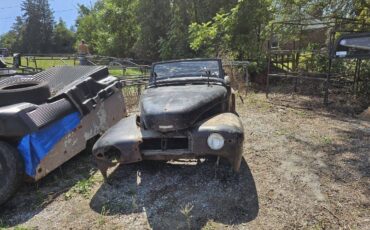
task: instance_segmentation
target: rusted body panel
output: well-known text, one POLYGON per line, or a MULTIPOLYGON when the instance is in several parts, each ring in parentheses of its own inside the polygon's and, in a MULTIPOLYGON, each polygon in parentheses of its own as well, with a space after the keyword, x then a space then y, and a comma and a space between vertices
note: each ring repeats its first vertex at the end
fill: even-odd
POLYGON ((234 170, 239 171, 242 155, 242 151, 244 138, 244 134, 242 122, 238 116, 232 113, 223 113, 211 118, 207 120, 192 132, 192 139, 196 141, 193 142, 193 151, 202 155, 215 155, 223 157, 227 159, 231 163, 234 170), (220 134, 224 137, 225 141, 224 147, 220 150, 213 150, 208 147, 207 142, 207 137, 212 133, 216 133, 220 134))
POLYGON ((196 158, 208 155, 213 155, 227 158, 235 171, 239 171, 242 154, 242 150, 244 137, 242 124, 238 116, 232 113, 222 113, 199 123, 193 128, 187 131, 163 133, 142 128, 139 119, 136 115, 124 119, 106 132, 94 146, 93 150, 93 154, 102 172, 106 177, 106 170, 117 163, 124 164, 136 162, 144 160, 165 160, 185 158, 196 158), (225 139, 225 144, 221 150, 212 150, 207 144, 207 139, 211 133, 217 133, 222 135, 225 139))
POLYGON ((144 91, 140 101, 141 113, 141 119, 147 129, 163 132, 171 132, 171 131, 187 129, 193 126, 197 121, 202 120, 201 117, 207 112, 214 110, 212 115, 225 111, 223 105, 227 103, 228 95, 228 91, 226 87, 222 85, 211 85, 202 84, 198 85, 180 85, 152 88, 150 88, 144 91))
POLYGON ((127 115, 124 99, 121 91, 115 93, 104 101, 98 104, 96 108, 90 113, 83 117, 78 127, 72 132, 59 141, 46 157, 41 161, 37 168, 36 176, 32 179, 36 181, 39 180, 86 148, 87 141, 103 133, 127 115))
POLYGON ((107 131, 99 140, 93 147, 93 154, 96 160, 98 168, 100 169, 104 177, 106 177, 106 172, 108 168, 114 166, 117 162, 124 163, 130 163, 137 162, 142 160, 139 150, 139 146, 142 140, 140 129, 137 125, 137 116, 132 116, 123 119, 107 131))

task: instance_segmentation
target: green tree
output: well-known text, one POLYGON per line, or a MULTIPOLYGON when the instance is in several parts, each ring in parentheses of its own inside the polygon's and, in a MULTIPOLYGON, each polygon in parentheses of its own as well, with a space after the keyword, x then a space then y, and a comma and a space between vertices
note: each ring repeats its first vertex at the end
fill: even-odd
POLYGON ((76 33, 77 38, 78 42, 83 39, 89 43, 89 46, 90 52, 95 52, 96 43, 98 39, 97 36, 99 27, 98 26, 98 20, 97 13, 98 11, 101 7, 101 3, 97 2, 92 9, 87 8, 85 5, 78 5, 79 7, 79 15, 76 21, 77 32, 76 33))
MULTIPOLYGON (((154 60, 182 58, 197 56, 227 56, 238 59, 263 57, 266 42, 272 20, 295 20, 309 17, 316 18, 323 16, 334 16, 368 18, 369 12, 368 0, 227 0, 102 0, 97 2, 92 9, 80 5, 80 15, 77 21, 77 37, 87 40, 96 53, 124 57, 129 56, 154 60)), ((298 27, 275 28, 285 34, 296 34, 298 27)), ((289 40, 295 38, 290 36, 289 40)))
POLYGON ((220 56, 224 53, 230 52, 230 33, 231 19, 230 14, 225 14, 219 13, 214 17, 212 21, 207 22, 198 24, 199 23, 192 23, 189 27, 189 33, 190 47, 195 51, 196 51, 198 56, 220 56))
POLYGON ((51 11, 50 6, 48 0, 24 0, 22 4, 21 8, 24 13, 23 15, 24 21, 23 44, 23 51, 31 53, 46 53, 51 51, 52 45, 53 28, 54 24, 53 12, 51 11))
POLYGON ((121 57, 129 56, 133 55, 133 47, 138 36, 138 31, 139 27, 135 16, 138 0, 107 0, 103 1, 99 1, 94 5, 93 9, 89 9, 84 6, 80 6, 80 15, 77 21, 77 34, 79 39, 85 39, 90 45, 94 51, 100 54, 121 57))
POLYGON ((219 13, 210 21, 203 23, 194 23, 189 26, 190 40, 190 45, 193 50, 197 51, 199 55, 216 56, 224 56, 226 55, 237 59, 254 58, 258 58, 262 51, 262 47, 267 35, 267 31, 268 25, 271 19, 270 2, 266 0, 260 0, 256 1, 252 0, 240 0, 229 12, 223 13, 224 12, 219 13))
POLYGON ((102 9, 98 12, 99 30, 97 46, 98 51, 103 54, 108 54, 119 57, 131 56, 133 55, 132 48, 136 41, 138 34, 138 24, 136 21, 135 9, 137 8, 138 0, 104 0, 102 9))
POLYGON ((59 22, 55 25, 53 35, 53 52, 56 53, 72 53, 74 50, 75 39, 75 35, 72 31, 67 28, 65 22, 61 19, 59 19, 59 22))
POLYGON ((23 47, 23 39, 24 23, 21 17, 19 16, 18 16, 10 31, 6 33, 0 37, 0 45, 1 47, 5 47, 9 49, 14 52, 21 52, 23 47))
POLYGON ((271 14, 272 13, 270 7, 272 3, 268 0, 240 0, 237 5, 232 11, 232 16, 230 30, 231 28, 231 50, 235 51, 237 55, 236 58, 239 59, 248 59, 257 57, 261 54, 263 47, 264 42, 267 37, 268 25, 272 19, 271 14), (246 22, 246 18, 248 18, 247 24, 246 22))
POLYGON ((153 60, 157 60, 160 55, 160 41, 166 40, 167 32, 170 27, 169 23, 171 20, 171 0, 164 0, 160 1, 154 0, 140 0, 137 9, 136 8, 137 21, 139 25, 139 35, 134 47, 135 55, 141 58, 146 59, 153 60))
POLYGON ((17 39, 17 36, 15 32, 14 31, 10 31, 0 36, 0 47, 3 48, 7 48, 11 50, 14 50, 14 48, 13 48, 16 43, 17 39))
POLYGON ((188 26, 191 22, 191 18, 190 9, 191 4, 187 1, 178 0, 174 0, 172 6, 171 12, 171 16, 172 20, 170 22, 169 29, 166 38, 160 41, 160 57, 163 59, 189 58, 193 56, 192 51, 190 48, 188 41, 188 26))
MULTIPOLYGON (((160 55, 162 59, 189 58, 200 54, 204 54, 206 53, 196 53, 190 46, 189 37, 192 37, 189 33, 189 26, 193 23, 200 24, 212 19, 218 11, 228 11, 238 2, 233 0, 229 1, 221 0, 195 0, 189 1, 173 0, 171 10, 172 14, 168 32, 166 38, 161 40, 160 55)), ((210 55, 210 53, 206 54, 210 55)))

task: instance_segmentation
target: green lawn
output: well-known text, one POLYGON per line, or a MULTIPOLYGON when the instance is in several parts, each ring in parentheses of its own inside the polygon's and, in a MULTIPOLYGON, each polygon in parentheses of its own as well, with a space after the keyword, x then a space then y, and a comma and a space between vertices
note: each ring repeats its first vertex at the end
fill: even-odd
POLYGON ((124 70, 116 69, 110 69, 109 72, 114 76, 141 76, 142 74, 140 70, 138 69, 128 69, 124 70))
MULTIPOLYGON (((46 69, 57 66, 62 66, 66 65, 70 66, 79 65, 79 59, 75 60, 63 57, 54 57, 52 58, 48 57, 44 57, 42 58, 38 57, 36 61, 30 58, 28 60, 24 57, 22 57, 21 61, 21 65, 24 66, 29 66, 27 67, 46 69)), ((138 69, 129 69, 125 70, 119 69, 117 67, 109 70, 110 74, 114 76, 141 76, 142 74, 140 70, 138 69)), ((12 63, 13 62, 12 57, 8 57, 4 59, 10 67, 12 63)))
MULTIPOLYGON (((28 60, 24 57, 22 57, 21 60, 21 65, 24 66, 28 66, 28 67, 45 69, 50 68, 56 66, 71 65, 72 67, 75 63, 77 65, 78 63, 78 59, 76 62, 72 59, 70 59, 62 57, 53 57, 53 60, 49 60, 52 58, 36 59, 38 60, 28 59, 28 60)), ((12 59, 13 58, 9 57, 5 59, 6 62, 10 64, 12 63, 12 59)))

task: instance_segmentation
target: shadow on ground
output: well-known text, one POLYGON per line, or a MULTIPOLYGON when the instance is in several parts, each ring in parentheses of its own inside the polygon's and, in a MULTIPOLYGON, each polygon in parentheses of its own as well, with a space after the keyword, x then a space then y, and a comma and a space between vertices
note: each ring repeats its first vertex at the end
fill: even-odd
POLYGON ((282 104, 293 108, 313 110, 323 110, 335 114, 345 115, 354 117, 366 109, 367 109, 370 103, 370 98, 365 95, 359 96, 354 95, 344 89, 334 88, 329 91, 328 105, 324 104, 324 90, 323 83, 307 81, 301 81, 296 90, 295 90, 293 85, 286 82, 279 85, 272 86, 270 89, 269 98, 275 104, 282 104))
POLYGON ((154 229, 199 229, 206 225, 208 221, 229 225, 246 223, 256 218, 259 210, 258 198, 254 179, 247 164, 243 158, 239 176, 232 172, 229 165, 223 164, 216 169, 214 161, 207 161, 198 164, 194 163, 178 164, 155 162, 143 162, 139 164, 119 166, 109 177, 109 184, 104 183, 92 198, 90 206, 94 211, 108 215, 127 214, 145 212, 150 227, 154 229))
POLYGON ((24 183, 15 196, 6 203, 0 207, 0 229, 3 227, 13 227, 25 223, 44 210, 47 206, 55 201, 64 193, 69 190, 80 181, 89 178, 96 170, 92 163, 91 153, 84 151, 57 169, 37 183, 24 183))
POLYGON ((351 130, 334 129, 339 138, 342 140, 341 143, 331 143, 330 138, 327 143, 315 144, 306 140, 302 140, 301 138, 294 137, 290 137, 289 140, 308 148, 313 152, 317 152, 322 151, 326 153, 320 160, 325 163, 326 167, 313 167, 320 174, 326 173, 332 179, 340 183, 351 183, 356 182, 363 185, 361 189, 368 195, 370 192, 370 164, 369 160, 370 144, 370 126, 359 126, 361 127, 349 129, 351 130))

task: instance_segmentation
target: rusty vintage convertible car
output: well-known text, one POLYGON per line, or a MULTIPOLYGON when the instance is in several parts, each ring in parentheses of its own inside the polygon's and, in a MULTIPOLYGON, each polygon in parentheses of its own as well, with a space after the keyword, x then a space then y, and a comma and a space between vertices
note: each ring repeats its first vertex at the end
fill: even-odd
POLYGON ((93 148, 93 154, 99 168, 106 179, 107 168, 119 163, 124 164, 138 162, 144 160, 170 160, 184 158, 199 158, 206 155, 213 155, 225 158, 230 162, 234 170, 238 172, 241 161, 244 136, 242 123, 235 111, 235 98, 223 69, 221 59, 191 59, 154 63, 152 67, 151 76, 148 87, 141 96, 140 103, 140 115, 133 115, 123 119, 105 133, 95 144, 93 148))

